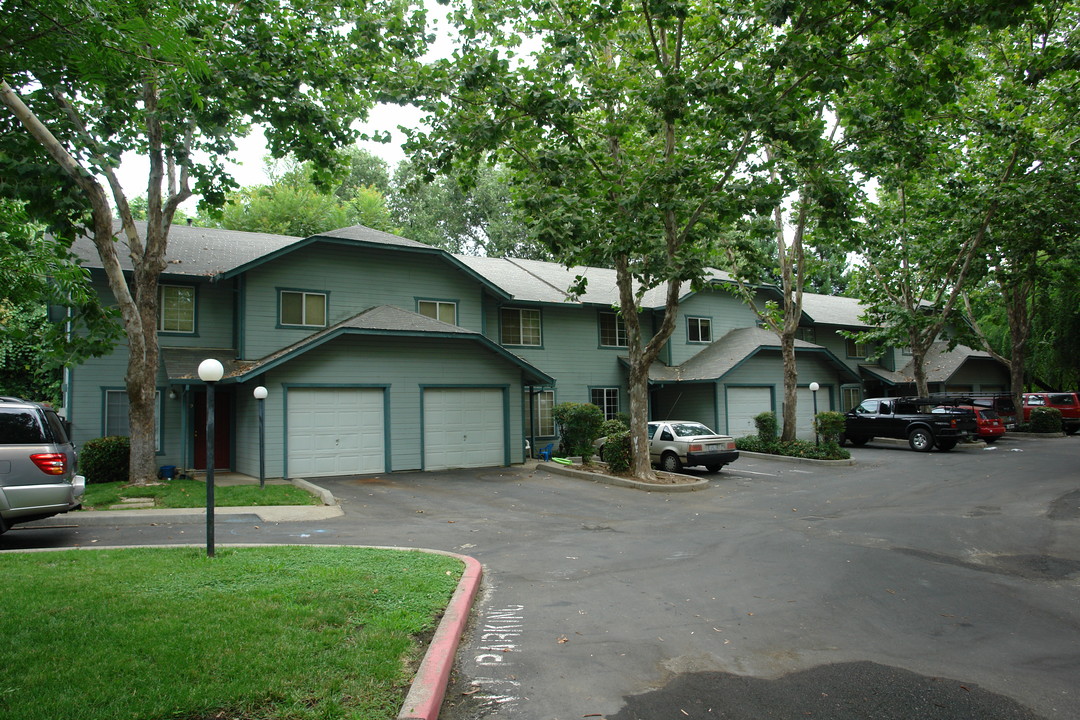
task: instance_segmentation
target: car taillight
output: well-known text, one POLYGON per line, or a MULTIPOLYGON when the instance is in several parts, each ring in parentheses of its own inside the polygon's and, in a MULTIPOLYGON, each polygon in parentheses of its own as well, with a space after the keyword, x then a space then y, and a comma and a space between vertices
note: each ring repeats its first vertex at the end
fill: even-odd
POLYGON ((701 444, 691 444, 687 446, 689 452, 702 452, 705 447, 701 444))
POLYGON ((67 465, 67 456, 61 453, 42 453, 30 455, 30 458, 37 467, 43 472, 49 475, 64 475, 67 465))

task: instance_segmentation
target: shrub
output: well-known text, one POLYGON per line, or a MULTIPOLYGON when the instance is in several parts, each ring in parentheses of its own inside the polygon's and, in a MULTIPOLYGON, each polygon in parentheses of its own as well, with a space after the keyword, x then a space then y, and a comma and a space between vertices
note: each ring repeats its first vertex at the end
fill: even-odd
POLYGON ((79 453, 79 471, 86 479, 87 483, 127 482, 129 477, 129 462, 130 442, 128 436, 109 436, 88 440, 82 447, 79 453))
POLYGON ((631 465, 631 451, 630 434, 626 429, 607 436, 607 440, 604 445, 603 458, 612 472, 627 472, 631 465))
POLYGON ((838 446, 835 442, 816 445, 812 442, 798 440, 790 442, 776 442, 768 443, 764 442, 757 436, 748 436, 736 439, 736 446, 741 451, 762 453, 793 457, 798 457, 812 459, 829 460, 850 459, 850 452, 838 446))
POLYGON ((597 406, 590 403, 579 403, 566 402, 556 405, 553 411, 554 418, 559 427, 561 440, 559 452, 565 456, 581 456, 583 463, 588 463, 594 454, 593 441, 601 435, 601 428, 604 421, 603 411, 597 406))
POLYGON ((607 437, 622 432, 627 432, 629 429, 629 425, 620 419, 616 418, 617 419, 606 420, 602 423, 599 437, 607 437))
POLYGON ((815 425, 815 430, 821 438, 822 442, 827 443, 838 444, 839 435, 844 432, 846 423, 844 414, 836 411, 825 411, 817 414, 814 421, 815 425))
POLYGON ((765 445, 776 442, 778 426, 775 413, 771 411, 765 411, 754 417, 754 422, 757 429, 757 436, 765 445))
POLYGON ((1030 432, 1039 433, 1058 433, 1062 431, 1061 411, 1059 409, 1050 407, 1037 407, 1032 409, 1030 416, 1030 432))

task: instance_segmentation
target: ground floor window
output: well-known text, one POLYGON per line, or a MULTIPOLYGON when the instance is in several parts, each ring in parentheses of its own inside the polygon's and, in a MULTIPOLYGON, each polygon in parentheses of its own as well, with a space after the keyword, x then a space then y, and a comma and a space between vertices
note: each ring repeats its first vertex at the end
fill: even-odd
POLYGON ((851 410, 859 404, 861 400, 861 390, 859 386, 843 386, 841 389, 841 410, 844 412, 851 410))
POLYGON ((600 407, 604 414, 605 420, 615 419, 619 412, 619 388, 616 387, 612 388, 595 388, 591 389, 591 403, 600 407))
POLYGON ((530 395, 527 391, 524 398, 528 420, 526 424, 526 436, 531 437, 553 437, 555 433, 555 426, 553 414, 554 400, 554 390, 545 390, 533 394, 530 400, 530 395))
MULTIPOLYGON (((130 436, 129 410, 130 406, 128 394, 125 390, 106 390, 105 397, 104 436, 130 436)), ((158 390, 155 394, 155 447, 156 451, 161 451, 160 434, 160 417, 161 411, 160 404, 161 394, 158 390)))

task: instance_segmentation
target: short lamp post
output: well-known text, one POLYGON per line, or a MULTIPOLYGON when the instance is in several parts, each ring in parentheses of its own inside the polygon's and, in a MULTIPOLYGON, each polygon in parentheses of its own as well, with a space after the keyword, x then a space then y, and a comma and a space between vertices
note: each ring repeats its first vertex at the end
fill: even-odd
POLYGON ((202 361, 198 368, 198 376, 207 385, 206 412, 206 531, 207 557, 214 557, 214 451, 214 418, 215 414, 214 399, 215 383, 223 378, 224 370, 222 363, 215 359, 210 358, 202 361))
POLYGON ((253 391, 253 395, 257 402, 257 406, 259 433, 259 477, 260 489, 264 489, 265 481, 265 415, 264 404, 265 400, 268 395, 268 389, 262 386, 256 386, 253 391))
POLYGON ((819 445, 819 436, 817 428, 817 418, 818 410, 816 393, 821 388, 818 382, 811 382, 808 388, 812 391, 813 405, 813 420, 815 432, 815 446, 819 445))

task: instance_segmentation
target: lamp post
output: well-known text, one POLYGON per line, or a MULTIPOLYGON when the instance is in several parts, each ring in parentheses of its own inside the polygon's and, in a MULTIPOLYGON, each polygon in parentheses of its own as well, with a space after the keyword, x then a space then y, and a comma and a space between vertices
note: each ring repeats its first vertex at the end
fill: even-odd
POLYGON ((819 436, 817 428, 817 412, 818 414, 816 393, 820 389, 820 385, 816 381, 810 383, 809 388, 811 390, 813 399, 813 406, 815 437, 815 446, 819 445, 819 436))
POLYGON ((265 481, 265 432, 264 409, 264 402, 268 394, 268 389, 262 386, 256 386, 253 391, 253 395, 257 402, 259 433, 259 477, 260 489, 264 489, 265 481))
POLYGON ((214 417, 215 413, 214 404, 214 395, 215 383, 223 378, 224 370, 223 365, 217 359, 209 358, 202 361, 198 368, 198 374, 201 380, 205 382, 207 387, 206 406, 206 455, 207 459, 206 478, 207 497, 206 502, 206 531, 207 557, 214 557, 214 417))

